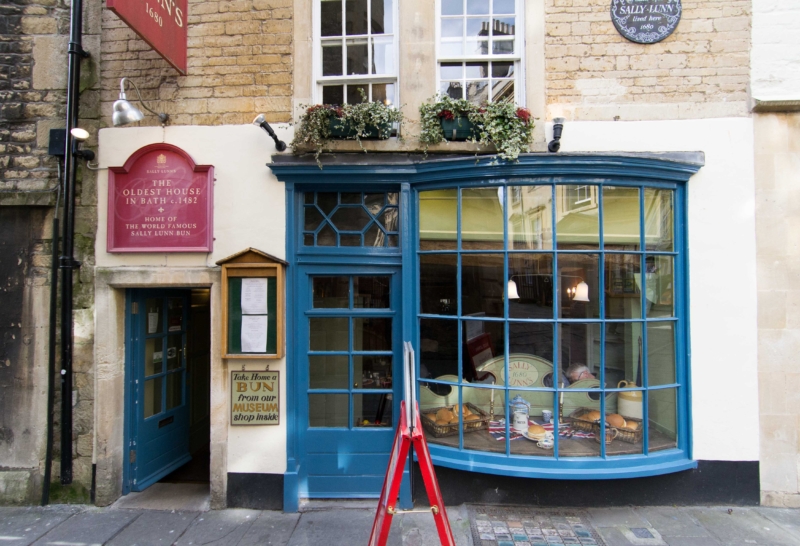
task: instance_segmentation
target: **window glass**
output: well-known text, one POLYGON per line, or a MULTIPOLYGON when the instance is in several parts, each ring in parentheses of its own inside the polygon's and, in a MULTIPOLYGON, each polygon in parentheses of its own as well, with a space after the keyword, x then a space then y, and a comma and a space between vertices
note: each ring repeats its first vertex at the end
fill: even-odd
POLYGON ((461 234, 462 248, 475 250, 494 249, 503 249, 503 233, 502 190, 495 188, 482 188, 463 190, 461 203, 462 213, 461 234))
POLYGON ((458 197, 457 190, 436 190, 420 192, 419 197, 419 234, 421 250, 450 250, 456 248, 457 234, 457 218, 458 197))
POLYGON ((340 194, 333 192, 306 193, 306 203, 303 208, 304 246, 338 246, 399 247, 399 221, 397 192, 366 194, 350 192, 340 194))
POLYGON ((508 190, 508 222, 509 239, 514 250, 548 250, 553 248, 552 214, 552 186, 510 186, 508 190))
POLYGON ((649 189, 645 189, 644 205, 645 209, 645 242, 647 250, 673 251, 673 206, 672 201, 673 192, 668 190, 649 189))
POLYGON ((603 219, 604 245, 606 249, 621 250, 640 250, 640 221, 639 188, 633 188, 604 186, 603 191, 603 219))
POLYGON ((561 185, 556 187, 558 203, 558 214, 556 220, 556 226, 557 248, 566 250, 595 249, 599 247, 599 205, 597 197, 597 186, 585 185, 561 185))

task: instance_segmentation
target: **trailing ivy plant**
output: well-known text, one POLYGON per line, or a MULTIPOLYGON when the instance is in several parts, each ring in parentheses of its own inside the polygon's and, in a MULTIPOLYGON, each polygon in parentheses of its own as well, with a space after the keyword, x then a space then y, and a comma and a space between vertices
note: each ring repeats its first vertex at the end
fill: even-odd
POLYGON ((511 102, 502 101, 485 104, 480 107, 462 99, 454 99, 448 96, 437 95, 420 107, 421 130, 419 139, 427 153, 428 146, 447 141, 441 126, 441 119, 452 120, 458 117, 464 117, 474 124, 474 137, 468 140, 484 145, 493 144, 497 150, 499 157, 508 160, 517 160, 519 154, 527 150, 532 141, 534 122, 528 109, 518 107, 511 102))
POLYGON ((302 106, 307 109, 301 117, 292 142, 293 149, 298 150, 309 146, 315 148, 315 158, 321 169, 322 167, 319 157, 327 143, 332 139, 331 128, 345 133, 344 139, 355 139, 363 151, 367 151, 361 143, 361 139, 374 137, 376 132, 379 139, 390 138, 393 123, 402 124, 403 115, 400 110, 386 105, 381 101, 368 102, 363 90, 359 89, 363 102, 356 104, 302 106))

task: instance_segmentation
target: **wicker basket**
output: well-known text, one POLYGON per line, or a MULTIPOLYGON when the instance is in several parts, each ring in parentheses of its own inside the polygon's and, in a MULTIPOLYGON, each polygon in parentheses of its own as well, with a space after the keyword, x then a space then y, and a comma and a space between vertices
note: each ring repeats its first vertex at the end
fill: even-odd
POLYGON ((589 408, 581 407, 571 413, 566 420, 573 429, 584 432, 594 432, 594 428, 597 423, 588 419, 584 418, 586 414, 592 411, 598 411, 589 408))
MULTIPOLYGON (((444 437, 458 434, 459 430, 459 422, 443 425, 436 425, 436 413, 445 407, 438 407, 422 411, 422 423, 424 428, 435 437, 444 437)), ((464 422, 464 432, 466 433, 488 428, 489 418, 488 414, 471 403, 466 403, 466 405, 473 414, 478 415, 480 419, 472 421, 464 422)), ((447 409, 453 409, 448 406, 447 409)))
MULTIPOLYGON (((627 430, 629 429, 611 427, 606 423, 606 429, 612 429, 617 431, 617 435, 615 439, 634 444, 642 442, 643 430, 643 424, 641 419, 622 416, 629 423, 635 423, 639 426, 635 431, 627 430)), ((596 428, 595 433, 599 435, 599 422, 594 425, 596 428)))

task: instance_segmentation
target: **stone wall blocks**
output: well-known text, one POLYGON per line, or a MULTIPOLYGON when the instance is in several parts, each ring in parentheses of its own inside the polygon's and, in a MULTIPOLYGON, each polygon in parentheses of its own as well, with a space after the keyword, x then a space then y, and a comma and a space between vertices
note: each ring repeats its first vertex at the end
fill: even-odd
POLYGON ((252 0, 230 0, 228 1, 219 3, 219 12, 246 12, 251 11, 252 7, 252 0))
POLYGON ((201 2, 192 2, 189 10, 190 12, 190 19, 198 16, 213 13, 218 13, 220 6, 219 2, 207 1, 201 2))
POLYGON ((261 23, 257 21, 240 21, 238 22, 229 22, 225 24, 225 33, 229 35, 237 35, 258 33, 261 29, 262 25, 265 26, 269 23, 261 23))
POLYGON ((209 47, 233 47, 242 45, 243 41, 243 35, 220 35, 218 36, 208 36, 202 38, 202 45, 209 47))
POLYGON ((21 18, 21 29, 24 34, 35 35, 52 35, 58 33, 58 24, 57 19, 49 17, 40 17, 26 16, 21 18))
POLYGON ((246 112, 252 112, 255 110, 253 100, 249 98, 213 98, 208 100, 208 108, 210 113, 246 112))
POLYGON ((187 30, 188 36, 202 36, 225 35, 225 23, 204 23, 197 25, 190 25, 187 30))

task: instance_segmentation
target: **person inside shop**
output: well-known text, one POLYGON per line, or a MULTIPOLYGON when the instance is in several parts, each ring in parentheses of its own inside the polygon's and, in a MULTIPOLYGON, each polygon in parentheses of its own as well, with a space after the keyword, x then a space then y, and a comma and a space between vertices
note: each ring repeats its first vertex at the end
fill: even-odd
MULTIPOLYGON (((595 379, 595 375, 591 373, 589 369, 586 365, 574 363, 568 367, 566 371, 562 371, 560 375, 560 384, 563 386, 567 386, 578 381, 585 379, 595 379)), ((544 387, 552 387, 552 375, 548 374, 543 380, 544 387)))

